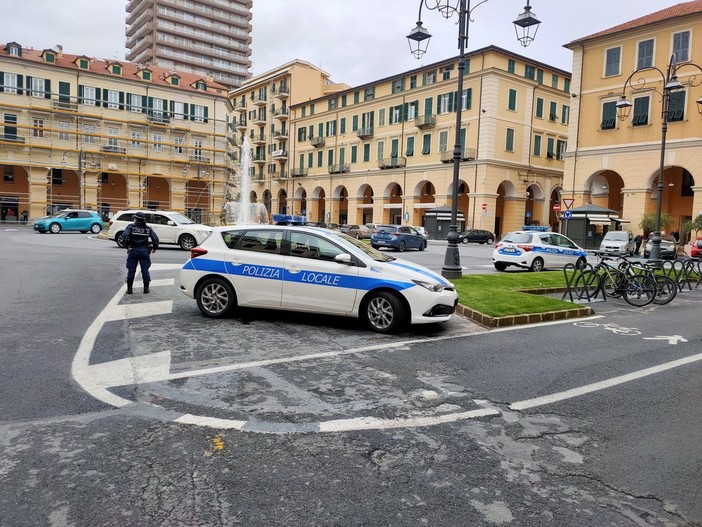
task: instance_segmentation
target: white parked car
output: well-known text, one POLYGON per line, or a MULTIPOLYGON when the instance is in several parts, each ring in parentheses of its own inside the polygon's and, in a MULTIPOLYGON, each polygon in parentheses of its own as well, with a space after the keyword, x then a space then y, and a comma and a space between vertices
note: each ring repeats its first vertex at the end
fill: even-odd
MULTIPOLYGON (((197 223, 180 213, 168 211, 140 210, 145 213, 147 225, 153 228, 159 238, 159 244, 174 244, 180 246, 184 250, 189 250, 203 241, 212 231, 212 227, 197 223)), ((126 227, 134 221, 134 215, 139 209, 118 211, 109 222, 108 238, 116 242, 118 246, 124 247, 123 234, 126 227)))
POLYGON ((633 255, 635 252, 635 245, 634 236, 631 231, 622 231, 614 230, 606 233, 601 242, 599 252, 603 254, 616 256, 629 255, 633 255))
POLYGON ((228 315, 238 306, 330 314, 363 319, 372 330, 382 333, 396 332, 407 324, 422 324, 448 321, 455 309, 458 297, 453 284, 425 267, 392 257, 340 232, 313 227, 273 225, 217 226, 207 239, 191 251, 191 257, 180 272, 180 289, 188 296, 195 299, 200 310, 207 317, 219 318, 228 315))
POLYGON ((514 266, 529 269, 533 271, 542 271, 548 268, 563 268, 566 264, 571 263, 579 267, 584 266, 587 261, 587 252, 569 239, 561 234, 553 232, 527 231, 515 231, 507 234, 496 246, 492 255, 492 260, 495 268, 500 271, 504 271, 509 266, 514 266))

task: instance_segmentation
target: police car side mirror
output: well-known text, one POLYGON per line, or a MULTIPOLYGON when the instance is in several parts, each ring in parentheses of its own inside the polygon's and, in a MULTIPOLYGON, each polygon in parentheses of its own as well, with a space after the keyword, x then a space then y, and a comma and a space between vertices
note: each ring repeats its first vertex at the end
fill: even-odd
POLYGON ((334 260, 335 262, 344 264, 349 265, 352 263, 351 256, 350 254, 344 253, 343 254, 339 254, 335 256, 334 260))

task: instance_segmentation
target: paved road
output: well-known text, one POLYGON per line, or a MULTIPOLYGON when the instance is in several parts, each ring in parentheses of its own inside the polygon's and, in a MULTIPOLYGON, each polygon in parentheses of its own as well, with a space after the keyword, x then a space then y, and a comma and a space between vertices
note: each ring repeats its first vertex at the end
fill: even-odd
POLYGON ((193 302, 177 291, 177 269, 186 253, 166 248, 155 255, 153 294, 123 296, 124 253, 112 244, 83 235, 35 235, 29 231, 0 231, 1 262, 14 278, 0 282, 0 328, 4 337, 0 375, 0 525, 702 525, 702 460, 699 380, 702 368, 698 319, 702 290, 684 293, 669 306, 635 309, 614 300, 595 305, 599 318, 491 332, 457 316, 446 326, 421 328, 392 337, 368 333, 354 320, 251 311, 221 322, 202 318, 193 302))

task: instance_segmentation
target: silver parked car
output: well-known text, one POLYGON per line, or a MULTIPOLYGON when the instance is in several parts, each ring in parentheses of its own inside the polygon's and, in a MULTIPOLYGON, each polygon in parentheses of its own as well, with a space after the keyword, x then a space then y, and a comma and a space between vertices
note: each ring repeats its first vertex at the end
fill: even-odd
POLYGON ((600 246, 599 252, 603 254, 616 256, 627 255, 633 255, 635 252, 635 245, 634 236, 631 231, 608 231, 605 235, 600 246))

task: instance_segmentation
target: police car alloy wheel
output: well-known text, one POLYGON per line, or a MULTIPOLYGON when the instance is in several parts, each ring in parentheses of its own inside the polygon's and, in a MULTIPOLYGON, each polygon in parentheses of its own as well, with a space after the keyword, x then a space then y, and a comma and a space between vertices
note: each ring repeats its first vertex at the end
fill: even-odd
POLYGON ((184 250, 188 250, 188 251, 197 245, 195 238, 189 234, 185 234, 180 237, 179 242, 180 247, 184 250))
POLYGON ((400 300, 392 293, 382 291, 375 294, 368 299, 364 307, 364 317, 366 322, 372 330, 382 333, 392 333, 404 325, 406 317, 406 311, 400 300))
POLYGON ((226 316, 231 313, 236 306, 236 300, 234 291, 231 285, 226 280, 218 278, 208 278, 197 288, 196 298, 197 304, 202 313, 206 316, 212 318, 221 318, 226 316))
POLYGON ((540 272, 544 270, 544 262, 542 258, 538 257, 532 261, 531 268, 531 270, 535 272, 540 272))
POLYGON ((49 228, 50 232, 54 234, 58 234, 61 230, 61 226, 57 223, 52 223, 49 228))
POLYGON ((96 223, 91 226, 90 230, 93 234, 97 234, 101 232, 102 228, 99 224, 96 223))

